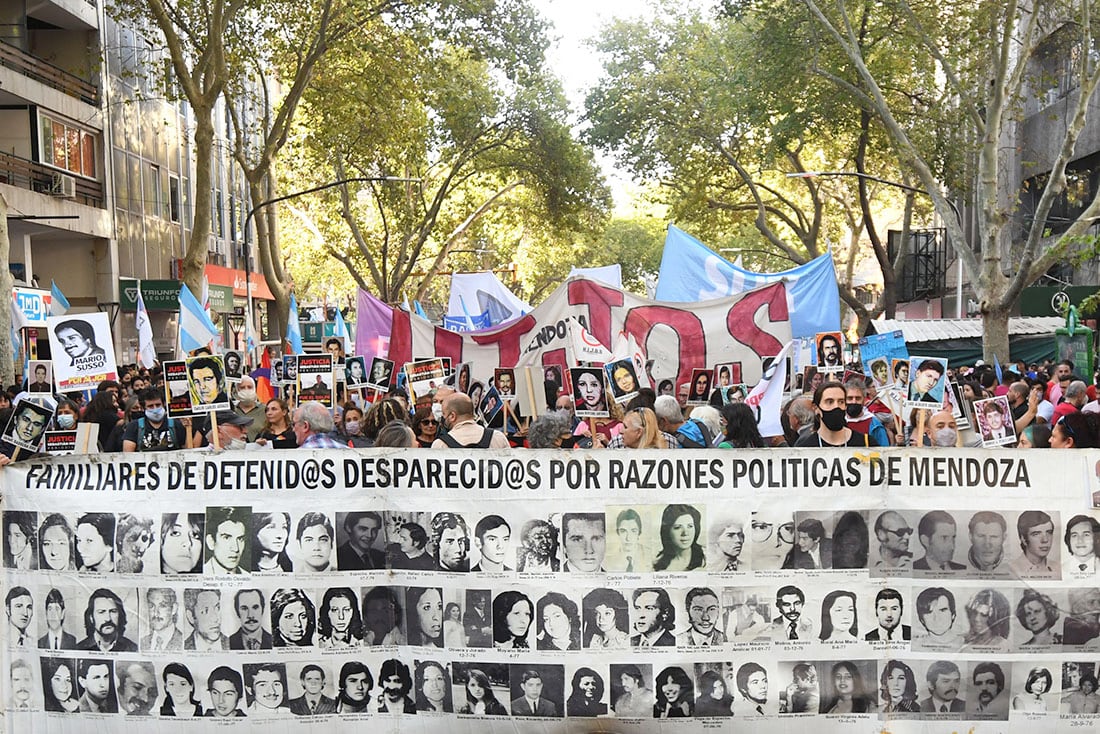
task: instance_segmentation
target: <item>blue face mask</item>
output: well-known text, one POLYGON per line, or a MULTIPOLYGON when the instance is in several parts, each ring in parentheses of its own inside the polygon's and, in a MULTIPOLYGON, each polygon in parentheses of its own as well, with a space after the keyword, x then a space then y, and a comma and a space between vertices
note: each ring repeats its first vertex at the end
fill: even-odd
POLYGON ((159 423, 165 418, 166 410, 164 407, 157 407, 159 408, 145 409, 145 417, 149 420, 155 423, 159 423))
POLYGON ((56 418, 58 426, 63 429, 70 429, 74 427, 76 422, 75 416, 68 414, 58 414, 56 418))

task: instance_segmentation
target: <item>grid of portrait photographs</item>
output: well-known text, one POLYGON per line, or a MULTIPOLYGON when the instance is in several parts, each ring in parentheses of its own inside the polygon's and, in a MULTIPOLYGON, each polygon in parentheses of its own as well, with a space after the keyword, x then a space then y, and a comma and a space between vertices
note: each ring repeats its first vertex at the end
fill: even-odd
POLYGON ((406 714, 528 718, 614 717, 621 719, 818 716, 857 721, 888 719, 998 721, 1039 716, 1078 717, 1100 712, 1095 649, 1100 646, 1099 515, 1040 510, 741 510, 726 503, 612 504, 561 512, 559 502, 495 503, 493 511, 360 509, 333 512, 236 505, 187 506, 170 513, 49 512, 12 508, 2 512, 8 629, 3 652, 11 710, 174 717, 368 716, 406 714))

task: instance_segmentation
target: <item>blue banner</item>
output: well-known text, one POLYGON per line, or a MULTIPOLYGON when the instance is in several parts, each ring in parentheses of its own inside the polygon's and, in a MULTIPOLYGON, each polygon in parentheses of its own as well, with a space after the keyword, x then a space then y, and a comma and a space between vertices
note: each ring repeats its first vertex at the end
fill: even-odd
POLYGON ((655 297, 658 301, 691 302, 709 300, 740 293, 780 280, 787 280, 790 305, 792 334, 796 337, 814 337, 816 333, 841 330, 838 286, 831 252, 821 255, 808 263, 780 273, 755 273, 738 267, 716 253, 700 241, 671 224, 666 237, 655 297))
POLYGON ((487 311, 479 314, 470 316, 462 315, 455 316, 446 314, 443 318, 443 328, 453 331, 462 332, 476 331, 490 328, 492 325, 489 312, 487 311))
POLYGON ((868 335, 860 338, 858 343, 864 374, 872 376, 878 386, 883 386, 892 381, 892 361, 896 359, 907 360, 910 355, 901 329, 888 333, 868 335))

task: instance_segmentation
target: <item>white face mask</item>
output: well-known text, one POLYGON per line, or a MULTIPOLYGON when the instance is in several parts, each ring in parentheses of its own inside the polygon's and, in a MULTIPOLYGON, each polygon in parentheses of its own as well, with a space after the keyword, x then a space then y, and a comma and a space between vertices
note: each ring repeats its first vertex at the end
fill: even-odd
POLYGON ((432 403, 432 415, 437 421, 441 421, 443 414, 443 409, 441 403, 432 403))
POLYGON ((240 438, 233 438, 224 448, 228 450, 244 450, 247 445, 246 441, 240 438))
POLYGON ((251 405, 256 403, 257 395, 255 389, 243 389, 238 391, 237 395, 240 402, 251 405))
POLYGON ((938 447, 951 447, 956 446, 957 440, 957 433, 955 429, 944 427, 933 432, 933 444, 938 447))

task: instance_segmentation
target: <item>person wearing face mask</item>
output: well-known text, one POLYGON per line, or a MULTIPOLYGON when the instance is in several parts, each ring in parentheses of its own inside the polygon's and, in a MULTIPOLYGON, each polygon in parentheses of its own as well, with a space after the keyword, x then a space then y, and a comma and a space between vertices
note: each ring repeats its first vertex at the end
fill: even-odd
POLYGON ((847 391, 844 385, 838 382, 826 382, 819 386, 813 394, 813 406, 820 422, 817 430, 803 435, 796 443, 796 447, 815 447, 870 446, 871 443, 867 435, 848 426, 846 409, 847 391))
POLYGON ((248 442, 254 442, 263 428, 266 421, 265 407, 259 404, 254 380, 250 376, 244 375, 239 381, 236 393, 237 402, 233 409, 234 412, 251 420, 251 424, 246 430, 248 442))
POLYGON ((855 431, 868 435, 871 445, 884 446, 891 445, 886 429, 879 418, 870 413, 865 407, 867 390, 865 382, 861 379, 850 381, 845 384, 846 394, 846 416, 847 426, 855 431))
MULTIPOLYGON (((219 443, 222 450, 244 450, 248 444, 245 439, 247 426, 250 425, 249 419, 230 410, 217 411, 216 419, 219 443)), ((215 445, 213 439, 213 431, 211 428, 205 436, 207 448, 211 448, 215 445)))
POLYGON ((127 424, 124 430, 122 440, 123 452, 150 451, 166 451, 184 448, 186 443, 186 431, 181 422, 167 417, 163 393, 154 389, 146 389, 139 396, 141 406, 143 410, 143 415, 127 424))
POLYGON ((63 398, 58 401, 54 422, 55 430, 74 430, 79 420, 79 408, 73 401, 63 398))
POLYGON ((343 441, 353 448, 364 448, 369 447, 373 444, 363 434, 363 422, 364 414, 358 406, 349 402, 344 405, 341 424, 338 428, 334 437, 338 440, 343 441))
POLYGON ((926 426, 926 435, 932 447, 955 447, 960 445, 957 423, 952 412, 948 410, 942 410, 932 415, 928 420, 926 426))

